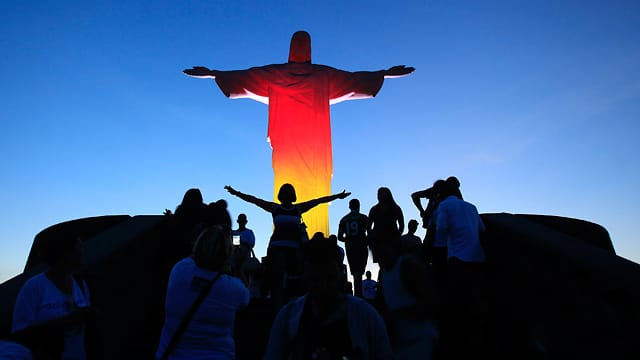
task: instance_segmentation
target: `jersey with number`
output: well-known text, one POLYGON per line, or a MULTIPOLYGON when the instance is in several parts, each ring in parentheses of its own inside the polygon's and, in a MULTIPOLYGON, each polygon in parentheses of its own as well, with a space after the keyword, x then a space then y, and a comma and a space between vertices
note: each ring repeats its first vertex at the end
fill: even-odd
POLYGON ((367 220, 367 216, 363 214, 356 212, 352 211, 341 219, 339 226, 339 234, 344 234, 345 236, 346 243, 364 243, 366 236, 367 220))

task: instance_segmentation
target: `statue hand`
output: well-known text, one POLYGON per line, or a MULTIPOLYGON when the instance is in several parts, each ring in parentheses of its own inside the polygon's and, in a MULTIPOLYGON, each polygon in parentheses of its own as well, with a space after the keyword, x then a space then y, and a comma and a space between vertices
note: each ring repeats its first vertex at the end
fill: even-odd
POLYGON ((343 199, 351 195, 351 193, 350 192, 346 192, 344 189, 342 192, 338 194, 338 198, 343 199))
POLYGON ((407 67, 404 65, 397 65, 399 66, 394 66, 385 71, 385 73, 384 77, 387 78, 396 78, 405 76, 415 71, 415 68, 411 67, 407 67))
POLYGON ((216 72, 215 70, 211 70, 206 67, 200 66, 195 66, 190 69, 186 69, 182 72, 189 76, 201 78, 215 78, 215 74, 216 72))

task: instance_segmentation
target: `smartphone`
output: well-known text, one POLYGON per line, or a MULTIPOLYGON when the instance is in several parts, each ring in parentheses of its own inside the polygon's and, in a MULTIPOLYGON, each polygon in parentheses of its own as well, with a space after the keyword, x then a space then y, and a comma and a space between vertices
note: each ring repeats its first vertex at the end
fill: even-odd
POLYGON ((240 244, 240 236, 238 235, 233 235, 233 245, 235 246, 239 246, 240 244))

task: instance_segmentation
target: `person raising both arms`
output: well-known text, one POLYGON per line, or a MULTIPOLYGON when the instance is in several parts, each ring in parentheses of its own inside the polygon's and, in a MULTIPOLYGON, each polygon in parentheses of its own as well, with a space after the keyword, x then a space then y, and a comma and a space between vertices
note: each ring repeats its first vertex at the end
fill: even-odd
POLYGON ((269 281, 272 300, 277 309, 285 303, 285 284, 287 276, 301 276, 302 269, 301 243, 309 239, 301 215, 321 204, 348 197, 351 193, 344 190, 340 193, 313 199, 295 204, 297 200, 295 188, 290 183, 285 183, 280 187, 277 197, 281 204, 262 199, 239 191, 230 186, 224 186, 229 193, 257 206, 272 214, 274 229, 267 250, 267 257, 269 265, 269 281))

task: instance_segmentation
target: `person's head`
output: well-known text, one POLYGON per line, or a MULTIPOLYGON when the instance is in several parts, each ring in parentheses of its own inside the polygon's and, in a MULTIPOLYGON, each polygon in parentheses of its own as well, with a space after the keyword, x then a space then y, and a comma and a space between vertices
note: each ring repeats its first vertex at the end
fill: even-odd
POLYGON ((360 210, 360 203, 358 199, 351 199, 349 202, 349 209, 352 211, 359 212, 360 210))
POLYGON ((242 213, 238 215, 237 220, 237 222, 241 228, 245 227, 248 222, 246 214, 242 213))
POLYGON ((377 194, 377 198, 380 203, 394 203, 394 200, 391 192, 389 188, 385 187, 380 187, 378 190, 377 194))
POLYGON ((454 188, 458 188, 460 187, 460 183, 456 176, 450 176, 445 180, 448 185, 454 187, 454 188))
POLYGON ((188 208, 192 208, 200 206, 203 204, 203 197, 200 190, 197 188, 192 188, 188 190, 187 190, 183 197, 183 199, 181 203, 182 206, 188 208))
POLYGON ((408 223, 407 227, 410 234, 415 234, 416 230, 417 232, 418 225, 418 221, 414 219, 411 219, 408 223))
POLYGON ((290 204, 296 202, 297 199, 295 189, 292 184, 286 183, 280 187, 277 197, 279 201, 283 204, 290 204))
POLYGON ((195 243, 193 249, 193 257, 197 266, 208 270, 219 271, 223 270, 227 264, 233 248, 231 232, 229 227, 225 225, 213 225, 202 230, 195 243))
POLYGON ((462 199, 462 195, 460 189, 460 183, 456 176, 450 176, 450 177, 446 179, 446 186, 450 188, 450 191, 452 195, 456 196, 460 199, 462 199))
POLYGON ((433 188, 433 192, 435 195, 435 199, 442 199, 444 198, 443 194, 445 193, 446 189, 445 189, 447 185, 446 184, 445 180, 440 179, 436 181, 435 181, 432 188, 433 188))
POLYGON ((182 202, 178 205, 174 213, 179 216, 193 216, 193 214, 199 213, 205 209, 206 205, 204 204, 202 195, 199 189, 195 188, 191 188, 184 194, 182 202))
POLYGON ((367 270, 365 273, 366 279, 371 280, 371 275, 372 277, 371 271, 367 270))
POLYGON ((293 34, 291 39, 290 48, 290 52, 288 61, 291 63, 311 63, 311 42, 309 33, 305 31, 298 31, 293 34))
POLYGON ((448 197, 451 196, 455 196, 459 198, 461 198, 462 197, 459 189, 460 184, 456 177, 449 177, 444 183, 442 187, 441 196, 443 199, 448 197))
POLYGON ((325 303, 337 297, 343 289, 339 250, 336 241, 327 239, 320 233, 316 233, 304 246, 304 276, 309 295, 313 300, 321 303, 325 303))
POLYGON ((72 234, 62 234, 58 237, 50 238, 43 242, 40 250, 43 261, 52 269, 69 273, 76 273, 82 270, 84 265, 83 252, 83 244, 82 240, 79 236, 72 234))
POLYGON ((228 203, 223 199, 213 202, 209 203, 205 208, 204 215, 204 222, 205 226, 219 225, 223 225, 231 227, 232 223, 231 217, 227 209, 228 203))

